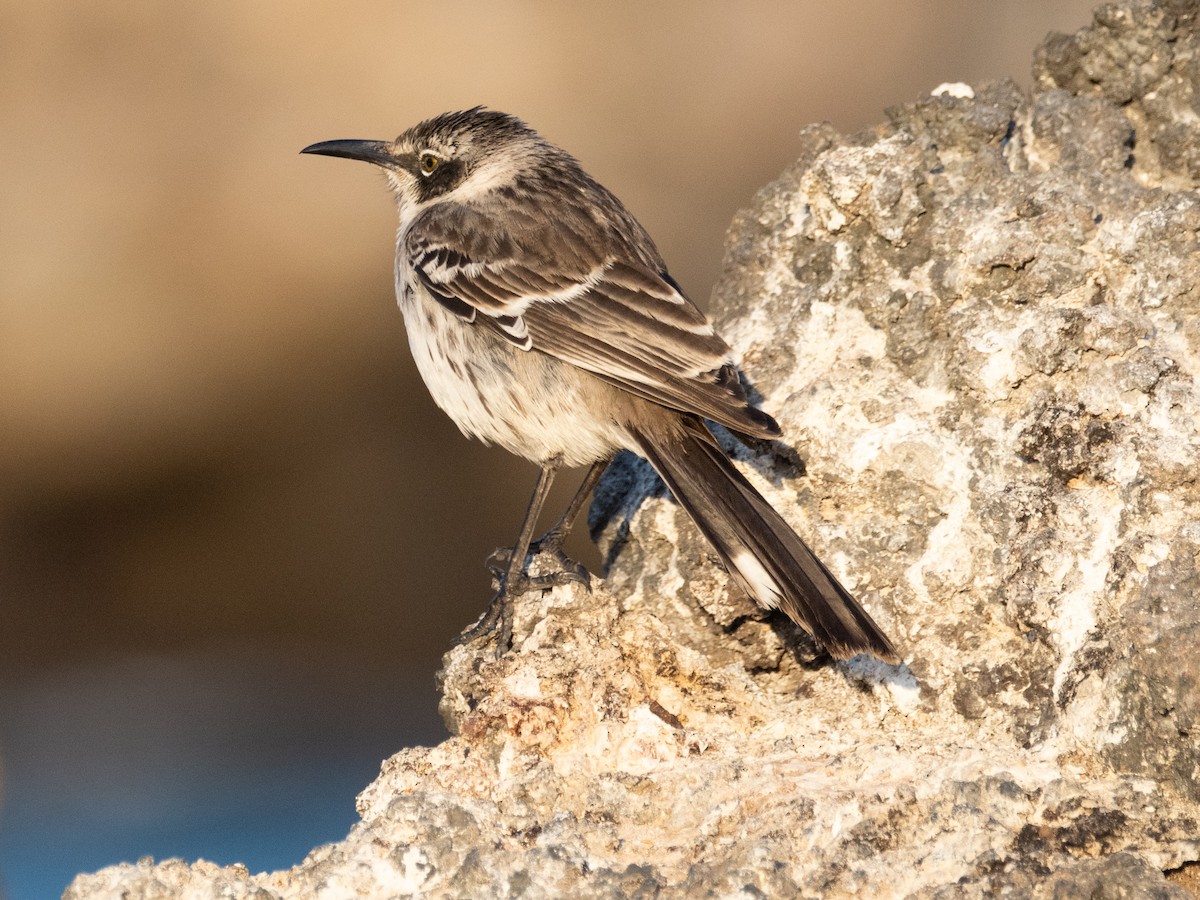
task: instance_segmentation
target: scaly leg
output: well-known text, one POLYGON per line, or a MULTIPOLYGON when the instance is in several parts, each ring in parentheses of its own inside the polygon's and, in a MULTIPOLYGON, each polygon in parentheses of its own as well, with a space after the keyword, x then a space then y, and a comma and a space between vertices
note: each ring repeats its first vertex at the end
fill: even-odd
POLYGON ((541 466, 539 476, 519 533, 499 588, 484 616, 456 639, 456 643, 463 644, 495 631, 497 635, 496 656, 500 657, 508 650, 511 643, 513 611, 511 597, 521 593, 526 585, 525 565, 537 520, 561 462, 557 457, 549 460, 541 466))
MULTIPOLYGON (((527 578, 527 583, 547 588, 571 582, 576 582, 587 586, 589 580, 587 570, 581 565, 568 557, 563 550, 564 543, 586 502, 611 460, 603 460, 592 465, 566 510, 554 525, 530 545, 529 553, 532 558, 544 553, 553 557, 559 565, 561 571, 527 578)), ((488 568, 498 577, 502 577, 510 564, 512 551, 507 548, 502 548, 493 553, 487 561, 488 568)))
POLYGON ((587 499, 594 489, 611 460, 606 459, 593 464, 586 474, 578 490, 560 519, 541 537, 533 544, 537 552, 546 552, 559 556, 562 560, 562 547, 578 516, 586 504, 587 499))

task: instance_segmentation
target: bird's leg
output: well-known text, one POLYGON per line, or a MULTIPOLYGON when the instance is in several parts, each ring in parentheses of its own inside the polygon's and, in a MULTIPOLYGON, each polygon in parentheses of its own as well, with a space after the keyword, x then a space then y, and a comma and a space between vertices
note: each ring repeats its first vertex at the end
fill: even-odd
MULTIPOLYGON (((553 556, 561 571, 539 576, 528 576, 528 581, 539 586, 551 587, 572 582, 588 585, 588 571, 580 564, 569 558, 563 550, 564 543, 586 502, 610 461, 606 459, 592 465, 567 508, 557 522, 540 537, 532 542, 529 551, 531 558, 543 554, 553 556)), ((501 576, 511 560, 511 551, 505 548, 496 551, 489 557, 488 566, 497 577, 501 576)))
POLYGON ((552 527, 533 543, 534 552, 561 553, 563 545, 581 511, 584 507, 587 499, 594 489, 607 467, 610 460, 606 459, 592 465, 567 508, 559 519, 552 527))
POLYGON ((511 643, 513 611, 512 597, 521 593, 527 585, 525 565, 537 520, 561 462, 557 456, 543 463, 515 545, 509 557, 507 566, 497 592, 492 599, 489 609, 479 621, 460 635, 456 643, 467 643, 481 636, 495 632, 497 637, 496 652, 498 658, 508 650, 511 643))
POLYGON ((534 554, 546 553, 552 555, 558 562, 568 580, 576 580, 585 585, 589 582, 587 572, 583 566, 569 558, 563 550, 563 546, 579 515, 608 465, 609 460, 603 460, 593 464, 588 471, 569 505, 557 522, 546 532, 533 543, 532 550, 534 554))

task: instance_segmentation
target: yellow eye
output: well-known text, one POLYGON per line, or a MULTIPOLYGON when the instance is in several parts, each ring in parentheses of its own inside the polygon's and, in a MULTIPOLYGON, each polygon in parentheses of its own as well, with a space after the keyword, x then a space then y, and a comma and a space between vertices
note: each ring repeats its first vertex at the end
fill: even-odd
POLYGON ((421 172, 425 175, 431 175, 437 169, 440 164, 440 159, 432 153, 423 153, 420 157, 420 166, 421 172))

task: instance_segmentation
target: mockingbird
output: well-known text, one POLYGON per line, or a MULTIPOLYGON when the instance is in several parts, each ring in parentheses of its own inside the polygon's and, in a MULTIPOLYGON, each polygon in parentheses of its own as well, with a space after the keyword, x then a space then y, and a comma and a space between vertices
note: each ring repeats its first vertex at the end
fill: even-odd
POLYGON ((425 120, 391 141, 337 140, 313 144, 301 152, 361 160, 381 166, 396 196, 399 215, 395 268, 396 290, 415 362, 435 402, 469 436, 503 447, 541 467, 537 486, 491 608, 467 636, 497 632, 497 654, 505 653, 511 641, 511 599, 527 585, 526 564, 536 520, 556 471, 563 466, 592 466, 585 484, 543 545, 556 550, 606 463, 623 447, 647 458, 715 549, 734 578, 763 608, 780 609, 839 659, 866 652, 894 662, 897 652, 873 620, 730 461, 704 423, 715 421, 743 439, 768 439, 781 435, 775 419, 750 405, 727 344, 674 281, 650 236, 615 196, 589 176, 574 158, 510 115, 478 107, 425 120))

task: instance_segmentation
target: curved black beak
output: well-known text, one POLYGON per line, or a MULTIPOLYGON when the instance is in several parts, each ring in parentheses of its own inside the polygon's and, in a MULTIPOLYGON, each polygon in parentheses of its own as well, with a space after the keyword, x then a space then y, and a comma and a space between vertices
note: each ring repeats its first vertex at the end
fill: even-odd
POLYGON ((322 155, 365 161, 377 165, 394 165, 396 161, 391 152, 390 142, 365 140, 332 140, 316 143, 304 148, 300 153, 322 155))

